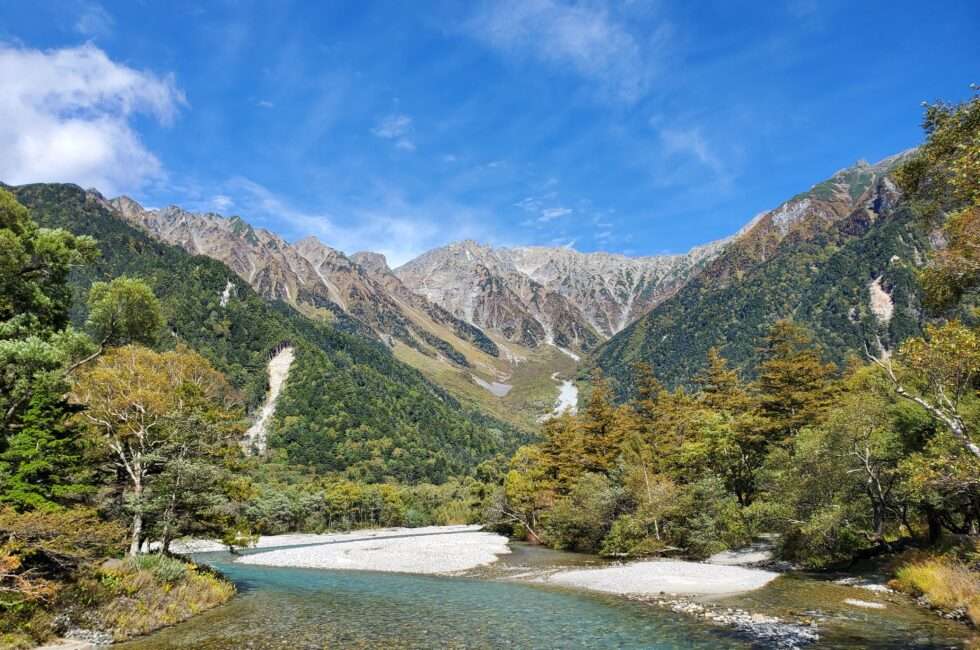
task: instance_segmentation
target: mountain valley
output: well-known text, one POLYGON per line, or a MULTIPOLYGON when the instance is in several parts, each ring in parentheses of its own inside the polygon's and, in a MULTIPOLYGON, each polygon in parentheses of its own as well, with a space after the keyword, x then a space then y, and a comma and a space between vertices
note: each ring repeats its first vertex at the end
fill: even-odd
POLYGON ((632 363, 642 357, 652 359, 662 377, 673 384, 691 381, 710 346, 720 345, 739 367, 750 367, 766 323, 791 315, 813 326, 838 359, 871 344, 885 350, 918 331, 918 307, 908 270, 922 261, 927 243, 903 216, 893 214, 898 197, 888 172, 910 155, 906 152, 873 164, 860 162, 751 220, 732 237, 696 247, 686 254, 640 257, 548 247, 493 247, 466 240, 432 250, 392 270, 383 255, 365 251, 347 255, 310 236, 291 243, 236 216, 188 212, 175 206, 148 211, 127 196, 108 200, 91 195, 128 222, 160 240, 225 263, 246 283, 265 298, 283 301, 314 320, 334 322, 385 344, 399 360, 411 365, 465 403, 529 431, 554 408, 557 392, 554 375, 569 378, 600 366, 623 393, 629 391, 632 363), (830 254, 839 259, 851 253, 858 260, 823 265, 850 278, 815 277, 807 271, 830 254), (843 287, 855 287, 844 297, 813 293, 823 287, 843 287), (739 336, 728 330, 736 313, 739 336), (879 317, 881 305, 890 310, 886 321, 879 317), (773 302, 769 290, 779 292, 781 302, 773 302))
POLYGON ((684 255, 637 258, 601 253, 583 254, 570 249, 537 247, 491 248, 469 240, 431 251, 393 271, 378 253, 358 252, 348 256, 309 236, 291 244, 267 230, 255 228, 239 217, 226 217, 213 213, 190 213, 175 206, 148 211, 127 196, 106 200, 93 191, 92 198, 160 241, 179 246, 191 254, 208 256, 227 264, 242 280, 266 298, 285 302, 312 319, 328 322, 341 318, 358 324, 360 333, 385 343, 399 359, 415 367, 467 403, 527 429, 553 409, 556 388, 552 375, 573 376, 581 357, 671 295, 725 247, 725 241, 699 247, 684 255))
POLYGON ((282 650, 286 648, 713 648, 980 648, 980 86, 975 84, 977 3, 704 3, 565 0, 394 3, 266 2, 168 3, 44 0, 0 6, 0 650, 282 650))

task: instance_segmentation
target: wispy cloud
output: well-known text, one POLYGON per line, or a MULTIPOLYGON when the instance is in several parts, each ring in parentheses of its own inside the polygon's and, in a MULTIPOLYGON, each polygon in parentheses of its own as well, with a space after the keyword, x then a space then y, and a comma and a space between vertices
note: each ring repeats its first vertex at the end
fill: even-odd
POLYGON ((558 192, 552 191, 539 196, 527 196, 513 205, 533 216, 522 224, 528 226, 540 226, 559 219, 573 213, 573 209, 555 204, 558 199, 558 192))
POLYGON ((549 222, 572 213, 573 209, 562 207, 555 208, 548 208, 541 211, 541 215, 538 219, 539 222, 549 222))
POLYGON ((210 201, 211 208, 218 213, 226 213, 234 207, 234 201, 230 196, 219 194, 212 197, 210 201))
POLYGON ((408 151, 414 151, 416 147, 410 136, 413 126, 411 117, 403 114, 393 114, 383 118, 371 131, 376 136, 383 139, 393 141, 397 149, 408 151))
POLYGON ((572 3, 555 0, 501 0, 486 3, 467 24, 468 32, 479 41, 513 56, 534 58, 554 66, 567 68, 597 84, 615 98, 632 103, 645 93, 660 61, 659 52, 669 38, 670 26, 665 22, 657 25, 651 33, 635 34, 629 23, 614 12, 612 8, 620 6, 601 2, 572 3))
POLYGON ((87 38, 104 37, 111 35, 114 29, 115 21, 111 14, 100 4, 96 2, 83 2, 74 26, 74 31, 87 38))
POLYGON ((163 173, 161 163, 143 144, 130 123, 138 113, 150 114, 163 124, 170 124, 186 100, 172 78, 136 70, 110 60, 102 50, 90 44, 74 48, 44 51, 0 44, 0 152, 0 179, 13 184, 46 181, 70 182, 96 187, 108 194, 134 190, 163 173))
POLYGON ((548 245, 555 247, 563 248, 571 250, 575 250, 576 239, 558 237, 548 242, 548 245))
POLYGON ((731 173, 715 149, 703 134, 699 126, 689 128, 663 128, 659 132, 665 155, 669 158, 678 156, 691 158, 712 175, 719 184, 726 186, 731 183, 731 173))
POLYGON ((278 225, 277 231, 288 230, 297 238, 312 234, 328 245, 349 254, 366 250, 383 253, 392 267, 396 267, 432 248, 452 241, 471 238, 494 243, 504 243, 488 227, 488 215, 476 213, 473 209, 436 198, 417 205, 409 202, 393 191, 383 192, 367 207, 348 207, 344 209, 345 221, 329 210, 309 211, 294 207, 290 202, 262 185, 246 178, 238 177, 226 183, 228 192, 235 195, 235 205, 246 220, 257 218, 278 225))

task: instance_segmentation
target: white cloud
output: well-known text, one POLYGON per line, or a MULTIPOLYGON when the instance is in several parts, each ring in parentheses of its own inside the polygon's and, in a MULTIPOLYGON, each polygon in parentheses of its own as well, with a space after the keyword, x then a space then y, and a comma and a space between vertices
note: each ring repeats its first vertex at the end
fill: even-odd
POLYGON ((577 240, 568 238, 556 238, 549 241, 549 246, 563 248, 570 250, 575 250, 575 245, 577 240))
POLYGON ((376 127, 372 131, 376 136, 387 139, 395 139, 405 134, 411 128, 412 122, 411 117, 401 114, 387 116, 382 119, 376 127))
POLYGON ((86 37, 103 37, 111 35, 115 24, 115 20, 103 6, 95 2, 81 4, 80 12, 73 29, 78 33, 86 37))
POLYGON ((0 44, 0 157, 0 180, 14 184, 49 181, 77 183, 85 187, 95 187, 108 195, 134 190, 162 173, 161 162, 143 145, 129 120, 137 113, 149 114, 165 125, 171 123, 185 99, 171 77, 161 77, 113 62, 103 51, 91 44, 66 49, 43 51, 0 44))
POLYGON ((234 201, 230 196, 219 194, 212 197, 210 201, 211 208, 216 212, 221 213, 225 213, 234 206, 234 201))
POLYGON ((602 2, 575 4, 554 0, 501 0, 488 2, 468 23, 468 32, 477 39, 497 49, 513 55, 528 56, 556 66, 569 68, 576 73, 597 83, 616 98, 628 102, 634 102, 645 93, 660 58, 657 51, 668 37, 670 29, 664 22, 650 35, 636 35, 625 20, 620 19, 602 2))
POLYGON ((329 212, 312 212, 298 209, 262 185, 245 178, 237 178, 229 181, 227 190, 235 195, 235 202, 246 220, 257 217, 284 225, 289 228, 272 228, 279 231, 289 229, 297 239, 312 234, 328 245, 349 254, 360 251, 368 250, 384 254, 393 269, 432 248, 453 241, 470 238, 492 242, 496 240, 495 233, 488 230, 488 215, 477 215, 465 207, 434 200, 424 204, 410 204, 396 195, 382 195, 374 206, 369 208, 344 208, 349 220, 345 223, 329 212))
POLYGON ((402 114, 387 115, 370 131, 376 136, 383 139, 394 141, 396 148, 408 151, 414 151, 416 147, 410 136, 412 129, 412 117, 402 114))
POLYGON ((549 208, 542 210, 538 220, 540 222, 548 222, 562 217, 572 213, 571 208, 560 207, 555 208, 549 208))
POLYGON ((534 216, 532 219, 522 222, 522 225, 529 226, 546 224, 557 219, 559 219, 573 212, 571 208, 559 206, 551 207, 545 207, 545 203, 553 202, 557 200, 558 196, 557 192, 552 191, 540 196, 527 196, 513 205, 534 216))
POLYGON ((714 175, 720 183, 727 184, 730 180, 728 169, 709 142, 702 134, 699 127, 685 129, 665 128, 660 130, 660 137, 668 156, 680 154, 690 156, 714 175))

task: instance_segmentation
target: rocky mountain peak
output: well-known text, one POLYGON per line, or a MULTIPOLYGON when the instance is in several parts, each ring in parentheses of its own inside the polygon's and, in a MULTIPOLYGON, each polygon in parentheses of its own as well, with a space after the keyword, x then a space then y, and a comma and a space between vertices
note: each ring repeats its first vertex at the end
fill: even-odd
POLYGON ((469 239, 430 251, 394 271, 406 285, 474 325, 500 331, 520 331, 522 341, 549 342, 559 339, 581 341, 575 346, 585 349, 595 341, 613 335, 675 291, 702 263, 717 253, 721 245, 707 245, 682 255, 635 257, 603 252, 583 253, 567 248, 533 246, 506 248, 494 248, 469 239), (556 312, 562 313, 560 321, 572 329, 563 333, 555 318, 556 312), (541 313, 542 305, 548 305, 555 313, 541 313))
POLYGON ((163 241, 177 245, 192 253, 206 255, 224 262, 263 296, 288 302, 311 317, 344 318, 349 326, 353 319, 391 345, 397 340, 431 357, 442 357, 459 366, 468 367, 467 358, 443 338, 446 327, 458 338, 457 345, 471 344, 494 357, 499 353, 494 343, 480 330, 457 319, 441 308, 407 289, 389 270, 384 255, 364 252, 352 258, 310 236, 291 244, 270 231, 253 227, 239 217, 227 217, 214 213, 193 213, 174 205, 160 210, 147 210, 128 197, 119 197, 109 204, 125 219, 163 241))
POLYGON ((389 274, 391 271, 386 258, 383 254, 366 251, 360 251, 350 256, 352 260, 371 274, 378 275, 382 275, 389 274))

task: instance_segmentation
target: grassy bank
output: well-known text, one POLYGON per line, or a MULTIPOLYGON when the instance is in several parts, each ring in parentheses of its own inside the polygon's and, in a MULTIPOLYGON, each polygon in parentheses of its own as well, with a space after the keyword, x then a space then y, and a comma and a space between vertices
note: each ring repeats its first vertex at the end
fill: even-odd
POLYGON ((235 593, 234 585, 207 568, 176 558, 158 555, 148 555, 132 558, 107 560, 98 566, 85 571, 72 582, 61 586, 55 601, 8 613, 6 629, 0 636, 0 648, 29 648, 60 635, 73 636, 71 631, 85 630, 88 636, 118 642, 187 620, 197 614, 227 602, 235 593))
POLYGON ((913 559, 898 567, 892 586, 923 600, 929 606, 969 621, 976 627, 980 627, 980 573, 971 569, 967 564, 952 558, 938 556, 913 559))
POLYGON ((207 568, 175 558, 155 554, 124 560, 106 562, 96 575, 80 584, 80 596, 91 599, 92 604, 77 615, 77 623, 84 628, 100 629, 110 634, 114 641, 121 641, 181 622, 197 614, 227 602, 235 593, 234 585, 207 568))

